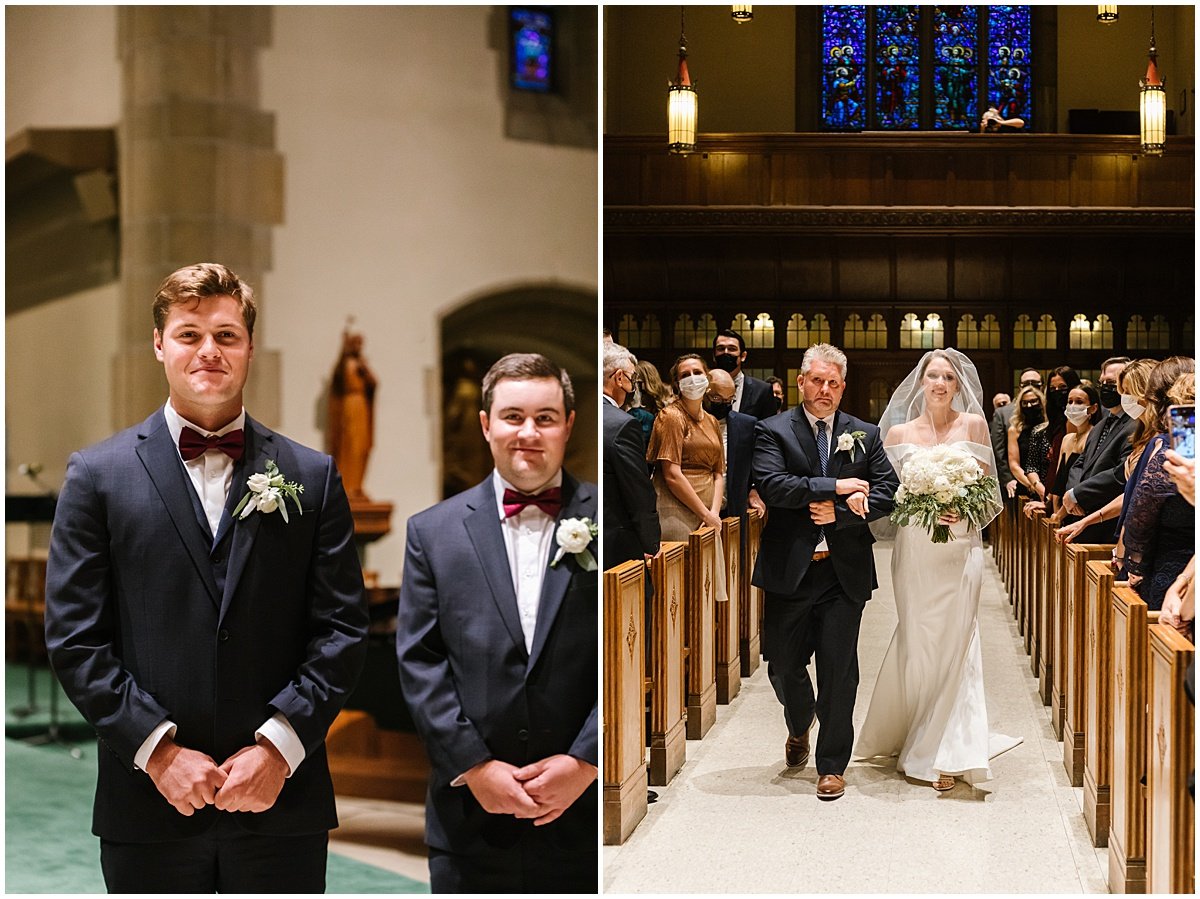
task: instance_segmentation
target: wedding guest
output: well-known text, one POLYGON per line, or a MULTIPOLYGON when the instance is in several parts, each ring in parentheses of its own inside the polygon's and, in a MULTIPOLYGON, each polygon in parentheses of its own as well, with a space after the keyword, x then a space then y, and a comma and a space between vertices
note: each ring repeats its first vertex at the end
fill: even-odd
MULTIPOLYGON (((713 370, 710 374, 710 389, 705 398, 705 408, 717 421, 721 434, 726 463, 725 498, 720 514, 722 518, 731 516, 743 519, 748 508, 754 508, 765 514, 766 508, 757 491, 752 485, 751 470, 756 419, 732 409, 735 388, 731 377, 725 371, 713 370)), ((740 532, 744 538, 746 528, 744 522, 740 532)))
MULTIPOLYGON (((1184 570, 1167 590, 1158 622, 1172 626, 1194 643, 1195 639, 1194 629, 1195 559, 1194 554, 1184 570)), ((1195 460, 1182 457, 1173 450, 1165 450, 1163 468, 1171 478, 1180 494, 1191 506, 1195 507, 1195 460)))
POLYGON ((603 347, 603 429, 604 513, 602 521, 605 536, 603 566, 606 570, 627 561, 652 557, 659 551, 660 536, 656 495, 644 460, 645 448, 639 423, 620 408, 627 394, 631 392, 635 383, 636 359, 625 347, 610 342, 603 347))
MULTIPOLYGON (((1008 428, 1017 406, 1010 401, 994 410, 990 426, 990 438, 997 464, 997 476, 1001 490, 1002 497, 1008 498, 1013 497, 1017 484, 1009 466, 1008 451, 1008 428)), ((1042 381, 1040 372, 1035 369, 1025 369, 1020 374, 1019 387, 1041 387, 1042 381)), ((1007 397, 1007 393, 998 395, 1007 397)))
POLYGON ((1038 454, 1031 436, 1036 428, 1045 429, 1045 399, 1040 390, 1032 386, 1026 386, 1019 390, 1014 404, 1015 410, 1008 428, 1007 449, 1009 469, 1013 479, 1007 486, 1007 496, 1016 496, 1019 488, 1023 489, 1023 495, 1044 500, 1045 490, 1042 480, 1044 456, 1038 454))
POLYGON ((734 379, 736 392, 733 409, 761 420, 777 413, 778 408, 770 386, 764 381, 745 374, 742 369, 747 356, 744 341, 740 334, 730 329, 720 330, 713 341, 713 366, 728 372, 734 379))
POLYGON ((1006 393, 1001 392, 995 395, 992 400, 993 412, 999 409, 1010 405, 1011 401, 1011 397, 1006 393))
POLYGON ((765 381, 770 385, 777 404, 777 412, 786 411, 786 386, 782 379, 775 376, 770 376, 765 381))
POLYGON ((673 398, 668 388, 664 385, 657 369, 651 362, 639 361, 635 364, 633 379, 634 389, 627 400, 628 406, 627 412, 639 421, 643 437, 643 445, 648 446, 655 417, 673 398))
POLYGON ((99 735, 98 778, 92 827, 100 839, 100 860, 107 889, 121 893, 324 892, 328 833, 338 823, 324 740, 362 669, 368 620, 348 501, 333 460, 253 421, 242 405, 254 347, 255 303, 250 287, 223 265, 204 263, 181 268, 164 279, 153 302, 153 350, 167 377, 168 401, 142 423, 72 455, 57 505, 47 568, 46 641, 52 665, 67 694, 99 735), (277 471, 283 486, 269 486, 266 478, 277 471))
MULTIPOLYGON (((1067 421, 1067 432, 1063 438, 1060 450, 1060 459, 1054 484, 1047 491, 1052 507, 1051 521, 1057 524, 1066 517, 1066 509, 1061 503, 1061 498, 1068 489, 1077 483, 1078 469, 1073 467, 1083 450, 1092 427, 1101 417, 1098 390, 1086 381, 1069 391, 1065 414, 1067 421), (1071 483, 1072 475, 1077 479, 1071 483)), ((1030 501, 1024 508, 1026 516, 1031 518, 1034 510, 1046 508, 1047 503, 1039 501, 1030 501)))
MULTIPOLYGON (((720 430, 714 417, 703 409, 703 399, 710 386, 707 365, 699 355, 690 352, 679 357, 671 367, 670 380, 679 398, 662 410, 656 418, 646 458, 656 467, 654 479, 663 541, 686 541, 689 533, 704 525, 720 531, 720 510, 723 502, 725 478, 725 463, 720 430)), ((719 587, 717 594, 722 600, 726 597, 721 565, 717 566, 719 587)))
POLYGON ((1163 468, 1164 451, 1169 446, 1167 409, 1170 404, 1194 404, 1194 360, 1184 357, 1172 357, 1159 364, 1151 374, 1146 395, 1148 411, 1152 411, 1152 423, 1141 422, 1134 439, 1135 449, 1146 431, 1144 454, 1147 461, 1123 513, 1123 527, 1114 558, 1122 564, 1128 581, 1152 610, 1160 609, 1167 589, 1187 565, 1195 547, 1195 519, 1192 505, 1187 503, 1163 468))
POLYGON ((1031 437, 1031 453, 1044 458, 1038 467, 1043 485, 1047 488, 1055 484, 1062 442, 1068 432, 1068 423, 1065 415, 1069 392, 1081 383, 1080 377, 1071 367, 1063 365, 1052 370, 1049 379, 1049 390, 1046 395, 1046 428, 1035 429, 1031 437))

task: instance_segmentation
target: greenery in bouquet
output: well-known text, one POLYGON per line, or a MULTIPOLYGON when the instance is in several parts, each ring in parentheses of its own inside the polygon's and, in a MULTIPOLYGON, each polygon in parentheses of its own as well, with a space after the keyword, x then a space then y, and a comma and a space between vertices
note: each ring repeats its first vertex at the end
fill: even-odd
POLYGON ((971 526, 982 528, 996 513, 997 482, 993 477, 985 475, 977 460, 965 451, 944 445, 917 450, 905 460, 901 479, 890 520, 899 526, 919 525, 929 531, 933 543, 945 543, 954 539, 950 526, 937 523, 944 513, 954 512, 971 526))

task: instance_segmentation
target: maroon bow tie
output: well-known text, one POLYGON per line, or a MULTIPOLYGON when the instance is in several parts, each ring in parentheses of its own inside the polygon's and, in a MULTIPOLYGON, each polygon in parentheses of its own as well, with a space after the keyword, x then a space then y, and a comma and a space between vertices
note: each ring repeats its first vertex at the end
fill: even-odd
POLYGON ((556 517, 562 506, 561 487, 547 489, 536 495, 530 495, 524 494, 510 488, 505 489, 503 497, 503 503, 506 519, 514 516, 530 505, 534 505, 552 517, 556 517))
POLYGON ((220 436, 205 436, 190 427, 185 426, 180 433, 179 442, 180 455, 184 461, 190 461, 197 458, 210 449, 220 450, 236 462, 244 455, 245 438, 243 429, 237 429, 220 436))

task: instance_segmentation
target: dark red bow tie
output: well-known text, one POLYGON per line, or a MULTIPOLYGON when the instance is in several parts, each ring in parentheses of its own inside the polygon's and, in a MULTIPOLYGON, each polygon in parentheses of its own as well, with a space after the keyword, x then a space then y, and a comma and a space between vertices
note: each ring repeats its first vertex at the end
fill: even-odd
POLYGON ((503 497, 503 503, 506 519, 514 516, 530 505, 534 505, 552 517, 556 517, 562 506, 561 487, 547 489, 536 495, 530 495, 524 494, 510 488, 505 489, 503 497))
POLYGON ((179 442, 180 455, 184 461, 190 461, 197 458, 210 449, 219 450, 235 461, 240 460, 244 453, 245 440, 243 429, 237 429, 220 436, 206 436, 189 427, 185 426, 180 433, 179 442))

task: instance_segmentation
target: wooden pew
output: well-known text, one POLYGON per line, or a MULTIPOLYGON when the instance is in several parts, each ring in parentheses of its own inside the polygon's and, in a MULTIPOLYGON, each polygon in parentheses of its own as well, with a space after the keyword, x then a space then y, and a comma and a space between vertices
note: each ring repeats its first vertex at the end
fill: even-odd
POLYGON ((1034 601, 1031 611, 1031 636, 1029 641, 1030 669, 1035 678, 1040 678, 1045 630, 1048 619, 1046 610, 1050 599, 1050 592, 1053 586, 1048 579, 1050 568, 1050 548, 1047 542, 1047 536, 1051 531, 1045 511, 1035 512, 1032 525, 1035 556, 1035 575, 1034 601))
POLYGON ((1134 591, 1126 586, 1114 586, 1111 596, 1113 616, 1113 682, 1113 741, 1110 827, 1108 840, 1109 890, 1115 893, 1146 893, 1146 802, 1141 780, 1146 768, 1148 676, 1148 625, 1157 619, 1158 612, 1148 612, 1147 606, 1134 591))
POLYGON ((1014 616, 1016 620, 1019 634, 1025 636, 1027 632, 1025 612, 1029 587, 1028 581, 1032 567, 1032 554, 1028 534, 1029 523, 1024 514, 1024 508, 1028 500, 1019 496, 1016 535, 1016 572, 1014 596, 1014 616))
MULTIPOLYGON (((1045 563, 1042 613, 1040 631, 1038 675, 1040 695, 1044 704, 1053 708, 1053 700, 1056 674, 1062 666, 1062 649, 1063 571, 1066 556, 1064 546, 1055 539, 1056 526, 1047 518, 1043 522, 1044 565, 1045 563)), ((1061 737, 1061 720, 1055 728, 1056 736, 1061 737)))
POLYGON ((624 842, 647 812, 647 776, 645 760, 645 704, 644 561, 632 560, 605 571, 603 627, 604 638, 603 699, 604 750, 603 763, 603 839, 605 845, 618 845, 624 842))
POLYGON ((1147 824, 1146 891, 1195 895, 1195 807, 1187 787, 1187 776, 1194 764, 1194 708, 1184 692, 1184 675, 1195 654, 1195 646, 1169 625, 1156 624, 1149 626, 1149 737, 1147 773, 1147 824))
POLYGON ((1062 595, 1065 605, 1063 618, 1065 635, 1063 660, 1065 667, 1063 702, 1063 764, 1073 787, 1083 787, 1084 754, 1086 749, 1085 690, 1087 675, 1087 659, 1084 624, 1084 592, 1086 584, 1086 565, 1088 561, 1111 558, 1112 546, 1067 543, 1062 595))
POLYGON ((717 572, 716 533, 711 527, 703 527, 689 534, 687 554, 685 600, 685 632, 687 647, 686 701, 687 705, 686 732, 687 739, 701 739, 716 721, 715 646, 715 593, 717 572))
POLYGON ((1107 846, 1111 818, 1112 746, 1112 661, 1113 641, 1112 634, 1114 574, 1110 563, 1104 559, 1086 562, 1084 601, 1084 623, 1087 663, 1084 712, 1087 740, 1085 750, 1084 781, 1084 815, 1094 846, 1101 848, 1107 846))
POLYGON ((742 588, 741 563, 741 523, 739 517, 729 517, 722 520, 722 546, 724 557, 720 562, 724 567, 727 601, 715 603, 716 703, 727 704, 740 692, 741 678, 739 609, 743 603, 740 596, 742 588))
POLYGON ((758 669, 761 659, 761 613, 763 606, 763 594, 761 588, 750 584, 761 543, 761 536, 764 518, 756 509, 749 509, 747 513, 742 568, 742 603, 739 608, 739 648, 742 678, 748 678, 758 669))
POLYGON ((1016 500, 1006 498, 1002 515, 1004 519, 1001 574, 1011 603, 1013 598, 1016 537, 1016 513, 1019 505, 1016 500))
POLYGON ((659 555, 651 561, 651 574, 654 590, 652 602, 650 631, 651 649, 651 690, 649 736, 649 785, 667 785, 683 764, 686 757, 684 686, 684 610, 686 559, 686 542, 663 542, 659 555))
POLYGON ((1049 676, 1049 699, 1051 727, 1057 739, 1063 741, 1067 681, 1067 618, 1068 604, 1066 599, 1068 555, 1068 544, 1059 543, 1056 538, 1052 538, 1052 563, 1055 567, 1055 585, 1049 608, 1049 635, 1050 647, 1048 651, 1051 661, 1049 676))

